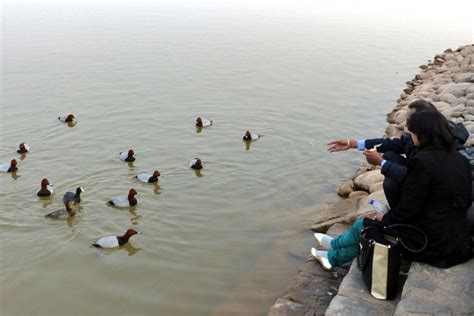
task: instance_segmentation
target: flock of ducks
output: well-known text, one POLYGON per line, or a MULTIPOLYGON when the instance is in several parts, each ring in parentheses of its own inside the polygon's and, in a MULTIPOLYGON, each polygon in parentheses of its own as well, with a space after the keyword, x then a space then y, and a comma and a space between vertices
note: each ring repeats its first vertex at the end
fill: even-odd
MULTIPOLYGON (((66 192, 63 197, 64 209, 58 210, 45 215, 45 218, 56 219, 67 219, 76 215, 73 205, 81 203, 81 193, 86 191, 81 187, 78 187, 75 192, 66 192)), ((100 238, 90 246, 100 248, 115 248, 126 244, 131 237, 142 233, 129 228, 123 236, 107 236, 100 238)), ((126 208, 137 205, 137 199, 134 197, 139 193, 133 188, 129 190, 127 197, 116 197, 107 202, 108 205, 121 208, 126 208)), ((53 187, 45 177, 41 182, 40 187, 36 193, 39 198, 50 197, 54 191, 53 187)), ((153 184, 158 182, 158 178, 161 173, 156 169, 153 174, 145 173, 139 173, 134 177, 140 182, 153 184)), ((15 173, 18 169, 18 164, 15 158, 8 163, 0 164, 0 172, 15 173)), ((128 152, 119 152, 119 159, 128 162, 132 162, 136 160, 134 150, 129 148, 128 152)), ((76 121, 74 114, 62 114, 57 118, 62 122, 75 125, 76 121)), ((198 117, 195 122, 195 126, 199 129, 211 126, 213 122, 204 118, 198 117)), ((259 139, 260 135, 246 131, 242 139, 245 141, 248 149, 248 143, 259 139)), ((196 157, 190 161, 189 167, 195 170, 201 170, 203 166, 202 160, 196 157)), ((24 155, 30 151, 30 146, 24 143, 20 143, 16 149, 17 153, 24 155)))

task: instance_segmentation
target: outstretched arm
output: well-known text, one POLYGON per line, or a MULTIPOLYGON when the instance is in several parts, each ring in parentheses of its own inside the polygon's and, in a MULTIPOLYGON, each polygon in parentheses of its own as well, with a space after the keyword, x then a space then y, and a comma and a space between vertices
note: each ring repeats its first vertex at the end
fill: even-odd
POLYGON ((347 139, 345 140, 336 140, 332 141, 327 144, 329 146, 327 150, 330 152, 335 152, 345 150, 352 148, 357 148, 357 141, 355 140, 347 139))

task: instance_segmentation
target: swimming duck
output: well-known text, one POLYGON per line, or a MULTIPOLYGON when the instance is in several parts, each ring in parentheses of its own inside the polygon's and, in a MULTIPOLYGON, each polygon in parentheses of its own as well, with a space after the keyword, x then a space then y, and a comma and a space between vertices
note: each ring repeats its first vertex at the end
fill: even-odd
POLYGON ((72 201, 68 201, 64 203, 65 207, 65 208, 45 215, 45 218, 60 219, 67 219, 67 218, 75 216, 76 212, 71 206, 71 204, 74 202, 72 201))
POLYGON ((48 180, 49 179, 44 178, 41 182, 41 187, 37 192, 37 196, 42 197, 50 197, 54 190, 52 184, 51 186, 48 180))
POLYGON ((116 197, 109 201, 108 202, 109 205, 119 207, 128 207, 137 205, 137 201, 135 197, 138 193, 135 189, 130 189, 128 195, 128 197, 116 197))
POLYGON ((30 146, 24 143, 20 143, 17 147, 16 151, 21 154, 26 153, 30 150, 30 146))
POLYGON ((246 141, 255 141, 261 137, 258 134, 252 133, 251 132, 247 130, 244 136, 243 135, 243 140, 246 141))
POLYGON ((124 161, 131 162, 135 161, 134 152, 131 148, 128 152, 120 152, 119 154, 119 158, 124 161))
POLYGON ((11 164, 0 164, 0 171, 3 172, 14 172, 18 170, 17 165, 17 161, 14 159, 12 159, 10 163, 11 164))
POLYGON ((207 127, 212 125, 212 120, 209 120, 204 118, 198 117, 196 120, 196 124, 195 122, 196 127, 207 127))
POLYGON ((62 114, 57 118, 62 122, 69 123, 74 121, 75 118, 73 114, 62 114))
POLYGON ((146 183, 154 183, 158 182, 158 177, 160 176, 160 172, 157 170, 155 170, 153 174, 143 173, 141 173, 134 177, 136 178, 140 181, 146 183))
POLYGON ((80 198, 81 193, 85 191, 84 190, 81 186, 76 189, 76 193, 70 192, 66 192, 63 197, 63 202, 73 201, 76 204, 80 203, 81 199, 80 198))
POLYGON ((195 158, 191 160, 190 165, 189 163, 190 168, 194 169, 199 170, 203 168, 202 162, 199 158, 195 158))
POLYGON ((99 239, 94 243, 91 246, 98 248, 116 248, 123 245, 127 243, 131 237, 137 234, 141 234, 141 232, 138 232, 133 229, 128 229, 126 233, 122 236, 109 236, 103 237, 99 239))

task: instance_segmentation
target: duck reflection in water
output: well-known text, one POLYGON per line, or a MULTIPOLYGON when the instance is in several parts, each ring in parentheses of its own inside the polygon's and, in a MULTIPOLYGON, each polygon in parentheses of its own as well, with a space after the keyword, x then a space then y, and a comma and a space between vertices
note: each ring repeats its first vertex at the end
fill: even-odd
POLYGON ((15 170, 14 172, 10 172, 10 175, 13 180, 17 180, 20 176, 20 174, 19 176, 15 170))
POLYGON ((70 128, 72 128, 76 126, 77 122, 75 121, 71 121, 73 122, 67 122, 67 126, 70 128))
POLYGON ((154 183, 153 186, 153 191, 155 195, 160 195, 161 193, 160 189, 161 190, 159 183, 158 185, 158 183, 154 183))
POLYGON ((134 170, 134 162, 132 161, 128 161, 130 162, 127 162, 129 169, 134 170))
POLYGON ((139 223, 139 219, 143 218, 142 217, 142 216, 137 214, 136 212, 137 208, 136 206, 133 206, 129 208, 129 212, 131 216, 130 220, 133 225, 138 225, 139 223))
POLYGON ((196 126, 196 133, 201 133, 203 129, 203 127, 201 126, 196 126))
POLYGON ((27 156, 25 153, 21 153, 19 158, 22 162, 27 156))
POLYGON ((128 252, 128 256, 132 256, 136 254, 138 252, 142 250, 142 248, 136 248, 130 243, 126 243, 126 244, 120 247, 119 248, 119 249, 123 249, 128 252))
POLYGON ((247 151, 251 149, 250 148, 252 141, 250 140, 246 140, 244 141, 245 145, 245 148, 247 151))
POLYGON ((194 170, 195 172, 196 177, 204 177, 204 176, 201 171, 202 170, 194 170))

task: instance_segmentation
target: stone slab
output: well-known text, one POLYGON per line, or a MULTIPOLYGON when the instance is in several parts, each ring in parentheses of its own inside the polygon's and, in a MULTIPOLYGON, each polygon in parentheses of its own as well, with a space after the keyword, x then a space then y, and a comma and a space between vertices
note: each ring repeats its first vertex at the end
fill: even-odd
POLYGON ((413 263, 410 269, 408 277, 403 290, 401 300, 398 305, 395 312, 395 316, 408 315, 474 315, 474 259, 468 262, 448 269, 440 269, 425 264, 417 263, 413 263))
POLYGON ((358 268, 355 259, 348 273, 340 285, 338 293, 331 303, 326 311, 326 315, 350 316, 363 315, 393 315, 398 300, 391 301, 379 300, 376 299, 371 296, 363 282, 361 273, 358 268))

